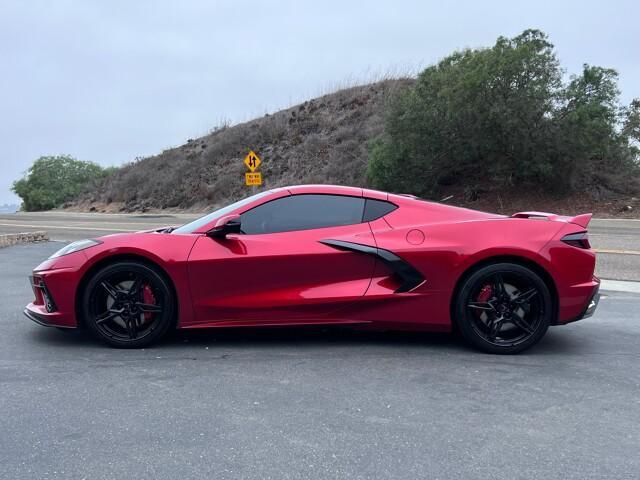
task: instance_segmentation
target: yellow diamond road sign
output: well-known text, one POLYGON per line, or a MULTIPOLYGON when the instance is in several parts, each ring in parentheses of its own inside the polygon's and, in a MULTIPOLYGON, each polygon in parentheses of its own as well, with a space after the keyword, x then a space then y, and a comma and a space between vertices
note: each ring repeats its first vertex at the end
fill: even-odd
POLYGON ((245 172, 245 182, 247 186, 257 186, 262 185, 262 176, 260 172, 251 173, 247 172, 246 174, 245 172))
POLYGON ((250 151, 244 160, 244 163, 251 172, 255 172, 258 167, 260 166, 261 162, 260 158, 258 156, 255 152, 251 151, 250 151))

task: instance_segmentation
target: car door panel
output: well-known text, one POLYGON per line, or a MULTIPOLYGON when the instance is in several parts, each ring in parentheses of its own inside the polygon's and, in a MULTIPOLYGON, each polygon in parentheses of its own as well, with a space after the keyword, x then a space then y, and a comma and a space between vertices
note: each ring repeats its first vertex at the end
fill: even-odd
POLYGON ((324 239, 335 239, 376 246, 368 223, 297 231, 251 235, 232 235, 224 239, 215 239, 204 236, 198 239, 190 255, 188 267, 196 322, 254 321, 258 324, 305 319, 309 320, 328 321, 343 307, 366 294, 373 275, 375 260, 372 256, 352 251, 338 250, 320 242, 324 239))

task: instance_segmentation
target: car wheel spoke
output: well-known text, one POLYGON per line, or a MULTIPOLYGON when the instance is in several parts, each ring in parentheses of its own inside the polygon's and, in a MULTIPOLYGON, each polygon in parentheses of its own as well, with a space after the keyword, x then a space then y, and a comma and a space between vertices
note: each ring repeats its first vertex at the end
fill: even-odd
POLYGON ((125 322, 129 338, 133 340, 137 338, 137 325, 136 318, 132 316, 126 319, 125 322))
POLYGON ((110 296, 115 300, 116 300, 120 292, 108 282, 106 281, 101 281, 101 286, 105 289, 109 296, 110 296))
POLYGON ((533 298, 538 292, 536 288, 532 288, 528 290, 517 295, 511 300, 514 302, 520 304, 527 302, 533 298))
POLYGON ((498 273, 493 276, 493 283, 494 295, 499 299, 503 298, 505 296, 506 292, 506 291, 503 278, 501 274, 499 273, 498 273))
POLYGON ((101 324, 110 320, 114 318, 122 313, 122 310, 109 309, 108 311, 103 314, 99 316, 95 319, 96 324, 101 324))
POLYGON ((142 281, 140 277, 136 276, 133 282, 129 288, 127 293, 131 296, 138 295, 142 287, 142 281))
POLYGON ((488 336, 489 341, 494 342, 499 332, 503 322, 503 318, 497 318, 493 320, 493 321, 490 325, 490 329, 487 336, 488 336))
POLYGON ((493 311, 495 310, 492 304, 488 302, 470 302, 469 301, 468 306, 470 308, 487 311, 493 311))
POLYGON ((511 318, 511 322, 516 326, 530 335, 534 332, 534 329, 522 318, 516 314, 514 314, 511 318))
POLYGON ((143 303, 141 302, 136 302, 135 304, 141 312, 146 313, 160 313, 162 312, 162 308, 160 305, 143 303))

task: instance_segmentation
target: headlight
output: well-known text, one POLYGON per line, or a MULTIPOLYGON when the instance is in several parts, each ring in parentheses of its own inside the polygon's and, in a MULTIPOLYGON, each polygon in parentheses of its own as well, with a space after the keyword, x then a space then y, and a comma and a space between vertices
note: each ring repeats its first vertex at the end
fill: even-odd
POLYGON ((101 241, 93 239, 86 239, 82 240, 76 241, 69 244, 52 254, 49 258, 51 259, 70 254, 102 243, 101 241))

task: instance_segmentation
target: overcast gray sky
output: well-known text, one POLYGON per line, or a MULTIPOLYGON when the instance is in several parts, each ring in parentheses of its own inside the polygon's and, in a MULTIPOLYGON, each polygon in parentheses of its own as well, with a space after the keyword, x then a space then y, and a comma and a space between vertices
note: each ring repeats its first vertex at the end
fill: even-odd
POLYGON ((223 120, 243 121, 356 81, 364 81, 382 74, 415 71, 459 48, 491 45, 499 35, 513 36, 530 27, 544 30, 555 44, 562 63, 569 73, 578 73, 584 62, 618 69, 623 102, 640 96, 640 2, 634 1, 463 1, 292 1, 288 2, 228 1, 58 1, 0 0, 0 203, 18 201, 9 188, 38 156, 64 153, 105 165, 116 165, 183 143, 188 138, 202 135, 223 120))

